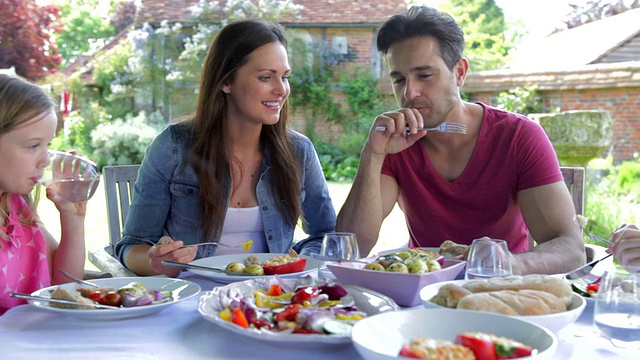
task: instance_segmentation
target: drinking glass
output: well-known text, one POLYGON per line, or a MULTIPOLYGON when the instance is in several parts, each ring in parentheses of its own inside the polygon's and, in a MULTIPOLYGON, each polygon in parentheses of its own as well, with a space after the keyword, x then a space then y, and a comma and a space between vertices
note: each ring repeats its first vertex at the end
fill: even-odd
POLYGON ((81 156, 61 151, 49 150, 48 153, 49 164, 44 168, 43 176, 38 182, 51 189, 64 199, 74 203, 87 201, 92 197, 96 190, 100 180, 100 174, 95 163, 88 159, 81 156))
POLYGON ((326 266, 327 261, 331 262, 335 259, 358 259, 360 256, 357 240, 355 234, 344 232, 334 232, 330 233, 326 233, 323 238, 320 254, 314 257, 324 262, 318 267, 318 278, 336 279, 333 274, 326 266))
POLYGON ((360 258, 358 243, 355 234, 344 232, 334 232, 330 233, 326 233, 323 238, 320 256, 338 259, 349 259, 351 260, 360 258))
POLYGON ((622 348, 640 348, 640 267, 628 267, 616 266, 606 270, 601 280, 596 299, 594 314, 594 323, 602 336, 610 341, 614 346, 622 348))
POLYGON ((506 241, 498 239, 493 239, 486 237, 473 240, 468 255, 465 276, 466 279, 501 277, 512 275, 512 269, 510 259, 510 253, 506 241))

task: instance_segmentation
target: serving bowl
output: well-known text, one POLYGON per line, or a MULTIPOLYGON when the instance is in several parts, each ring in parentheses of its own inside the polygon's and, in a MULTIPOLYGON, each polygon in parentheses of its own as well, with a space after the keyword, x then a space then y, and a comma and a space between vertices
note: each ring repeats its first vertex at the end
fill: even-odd
POLYGON ((558 346, 558 340, 552 332, 536 324, 513 317, 493 313, 464 310, 416 308, 397 312, 379 314, 360 321, 355 325, 352 331, 352 342, 361 356, 368 360, 394 359, 403 358, 398 356, 401 346, 418 337, 425 337, 453 342, 458 334, 465 332, 484 332, 509 338, 530 346, 537 350, 537 354, 519 359, 551 359, 558 346))
MULTIPOLYGON (((329 345, 335 346, 351 344, 351 337, 347 334, 312 334, 280 333, 241 327, 222 318, 220 314, 229 298, 234 298, 239 296, 248 297, 256 290, 263 287, 267 284, 283 284, 290 288, 295 288, 298 279, 282 278, 278 279, 258 279, 235 282, 206 292, 199 298, 198 311, 203 318, 235 334, 272 345, 306 349, 315 348, 326 350, 329 345)), ((386 312, 397 312, 400 308, 392 299, 374 291, 357 286, 341 284, 354 301, 354 305, 361 311, 370 316, 386 312)), ((316 284, 322 284, 319 280, 316 284)))
MULTIPOLYGON (((583 311, 586 305, 586 299, 576 293, 572 294, 571 303, 566 311, 558 313, 546 315, 508 316, 530 322, 544 327, 555 333, 570 324, 576 321, 583 311)), ((425 308, 430 309, 448 309, 448 308, 431 302, 430 299, 437 294, 441 286, 451 283, 461 285, 470 280, 455 280, 453 281, 447 281, 435 284, 428 285, 420 290, 419 295, 425 308)), ((467 310, 461 310, 451 309, 454 311, 469 311, 467 310)))
POLYGON ((421 303, 419 293, 421 288, 427 285, 443 281, 452 280, 464 269, 466 262, 461 260, 453 260, 445 259, 441 270, 420 274, 412 274, 383 271, 378 271, 363 269, 366 264, 353 262, 331 263, 327 263, 327 268, 333 273, 340 283, 365 287, 390 297, 398 304, 402 306, 415 306, 421 303))

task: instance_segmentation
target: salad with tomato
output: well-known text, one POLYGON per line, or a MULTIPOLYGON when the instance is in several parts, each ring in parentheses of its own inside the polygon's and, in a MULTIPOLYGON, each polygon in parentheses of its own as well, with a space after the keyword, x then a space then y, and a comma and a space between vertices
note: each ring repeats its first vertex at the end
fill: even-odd
POLYGON ((172 297, 171 291, 166 291, 148 290, 144 284, 137 282, 132 282, 118 289, 112 288, 77 288, 82 296, 91 300, 99 304, 120 307, 126 307, 143 306, 162 303, 171 301, 172 297))
POLYGON ((492 334, 475 332, 466 332, 458 335, 454 343, 447 341, 420 337, 412 340, 401 348, 399 355, 412 358, 437 360, 441 359, 452 360, 475 360, 473 359, 488 360, 515 359, 530 356, 536 352, 531 347, 511 339, 497 336, 492 334))
POLYGON ((221 295, 219 302, 221 309, 218 313, 219 318, 251 331, 285 334, 319 334, 343 336, 349 336, 354 323, 368 316, 365 312, 358 310, 347 290, 338 283, 326 281, 318 283, 312 280, 310 276, 304 277, 310 281, 297 281, 297 286, 284 281, 277 276, 270 282, 263 282, 249 293, 231 292, 221 295))

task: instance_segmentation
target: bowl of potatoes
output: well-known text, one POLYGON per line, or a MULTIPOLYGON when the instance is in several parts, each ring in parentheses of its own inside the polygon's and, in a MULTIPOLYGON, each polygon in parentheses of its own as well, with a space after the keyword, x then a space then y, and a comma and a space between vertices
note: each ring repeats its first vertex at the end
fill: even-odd
POLYGON ((439 258, 438 254, 418 249, 406 249, 382 255, 363 259, 357 262, 345 262, 327 263, 326 265, 341 284, 355 285, 371 289, 390 297, 398 304, 402 306, 415 306, 422 303, 419 295, 420 289, 427 285, 438 282, 452 280, 464 269, 466 261, 439 258))

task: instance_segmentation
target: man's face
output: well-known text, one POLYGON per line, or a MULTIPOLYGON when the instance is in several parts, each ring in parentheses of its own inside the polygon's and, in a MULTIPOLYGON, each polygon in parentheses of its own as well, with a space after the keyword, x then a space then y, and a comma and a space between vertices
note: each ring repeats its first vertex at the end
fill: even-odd
POLYGON ((418 36, 394 44, 388 49, 387 58, 389 72, 397 102, 402 107, 418 109, 424 119, 424 124, 428 127, 435 126, 443 122, 451 111, 460 102, 459 91, 461 84, 456 73, 460 62, 454 67, 454 71, 449 70, 439 53, 439 44, 433 36, 418 36))

